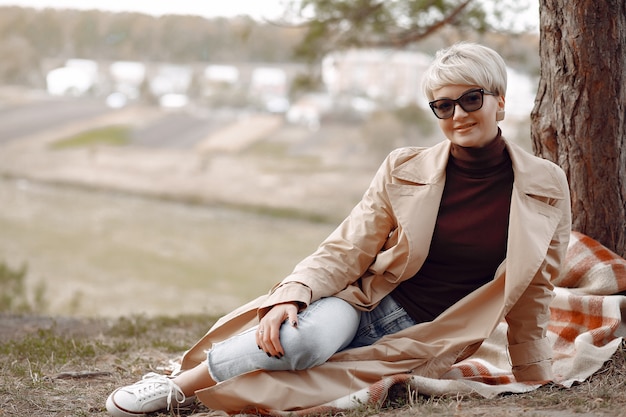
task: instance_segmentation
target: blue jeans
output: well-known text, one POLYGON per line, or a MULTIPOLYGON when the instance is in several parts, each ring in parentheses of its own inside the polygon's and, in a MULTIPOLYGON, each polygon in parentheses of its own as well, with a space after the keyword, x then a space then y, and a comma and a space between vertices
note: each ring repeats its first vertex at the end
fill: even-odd
POLYGON ((386 296, 372 312, 360 312, 345 301, 335 297, 322 298, 298 314, 298 328, 283 324, 280 331, 280 339, 286 354, 280 359, 270 357, 258 348, 255 337, 256 327, 214 345, 207 353, 207 361, 210 375, 217 383, 245 373, 256 370, 276 371, 281 370, 301 370, 320 365, 325 362, 335 353, 341 350, 373 344, 385 334, 391 334, 416 324, 391 296, 386 296))

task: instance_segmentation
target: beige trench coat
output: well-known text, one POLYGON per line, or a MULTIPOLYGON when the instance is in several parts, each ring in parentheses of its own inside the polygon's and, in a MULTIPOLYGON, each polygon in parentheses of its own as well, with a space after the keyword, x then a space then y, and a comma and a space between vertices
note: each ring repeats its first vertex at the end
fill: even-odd
MULTIPOLYGON (((518 380, 546 381, 551 379, 551 348, 545 337, 553 286, 550 281, 556 277, 568 244, 571 225, 569 190, 564 172, 554 164, 531 155, 515 145, 506 142, 512 161, 514 176, 506 259, 499 267, 492 281, 460 300, 432 322, 422 323, 382 339, 373 345, 336 353, 326 364, 304 371, 251 372, 197 392, 198 398, 210 408, 234 413, 252 407, 279 410, 295 410, 319 405, 345 396, 367 387, 384 376, 401 373, 410 373, 437 378, 447 371, 454 362, 470 355, 504 318, 509 323, 508 347, 514 374, 518 380)), ((211 345, 258 323, 258 319, 275 303, 295 300, 305 306, 320 298, 335 295, 363 310, 371 309, 403 280, 411 278, 420 268, 427 255, 445 182, 445 170, 450 150, 450 141, 444 141, 430 148, 402 148, 392 152, 381 166, 362 200, 342 223, 320 246, 316 252, 299 263, 291 274, 265 295, 223 317, 183 356, 182 369, 190 368, 206 359, 206 351, 211 345)))

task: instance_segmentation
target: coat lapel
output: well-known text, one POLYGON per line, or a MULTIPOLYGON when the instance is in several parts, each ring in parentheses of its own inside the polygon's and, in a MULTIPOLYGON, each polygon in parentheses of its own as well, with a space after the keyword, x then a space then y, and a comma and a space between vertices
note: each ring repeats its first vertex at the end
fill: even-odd
POLYGON ((532 169, 535 165, 532 159, 523 151, 514 146, 506 144, 513 163, 515 178, 512 196, 508 236, 506 264, 506 277, 505 292, 507 309, 515 303, 539 269, 548 252, 549 246, 561 219, 562 214, 559 209, 544 201, 564 198, 563 191, 553 186, 557 183, 553 178, 540 179, 537 175, 550 175, 544 170, 532 169))
POLYGON ((399 225, 405 237, 405 241, 409 247, 406 265, 400 276, 412 276, 419 270, 428 254, 445 183, 445 169, 449 156, 450 142, 446 140, 435 146, 425 150, 412 159, 394 169, 391 174, 394 179, 393 183, 387 184, 387 191, 399 225))

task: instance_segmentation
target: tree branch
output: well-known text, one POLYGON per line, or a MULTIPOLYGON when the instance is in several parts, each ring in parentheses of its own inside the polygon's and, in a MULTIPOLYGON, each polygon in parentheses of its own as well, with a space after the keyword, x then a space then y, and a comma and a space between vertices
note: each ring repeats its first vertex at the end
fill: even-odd
POLYGON ((368 43, 368 46, 385 47, 394 47, 396 48, 405 46, 425 38, 453 21, 473 0, 466 0, 450 12, 450 14, 441 20, 425 28, 415 28, 404 32, 389 39, 368 43))

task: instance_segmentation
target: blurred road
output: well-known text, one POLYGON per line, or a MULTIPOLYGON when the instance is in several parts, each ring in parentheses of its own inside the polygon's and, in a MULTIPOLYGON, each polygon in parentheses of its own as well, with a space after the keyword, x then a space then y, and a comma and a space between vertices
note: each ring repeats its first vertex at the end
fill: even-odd
POLYGON ((0 109, 0 144, 38 133, 50 129, 59 128, 68 124, 114 112, 100 100, 88 99, 51 99, 6 106, 0 109))
POLYGON ((158 118, 145 125, 134 130, 132 136, 132 143, 139 146, 182 149, 187 148, 192 148, 218 130, 237 120, 234 114, 217 113, 205 112, 199 113, 181 112, 177 111, 175 112, 165 112, 158 118))
MULTIPOLYGON (((43 100, 38 100, 14 104, 8 103, 0 108, 0 145, 34 135, 56 130, 75 124, 89 125, 88 121, 126 111, 108 108, 102 100, 83 98, 79 99, 63 98, 50 98, 43 100)), ((138 146, 162 148, 190 149, 213 133, 236 120, 236 114, 224 112, 212 112, 168 111, 156 109, 147 120, 141 120, 132 130, 132 144, 138 146)))

